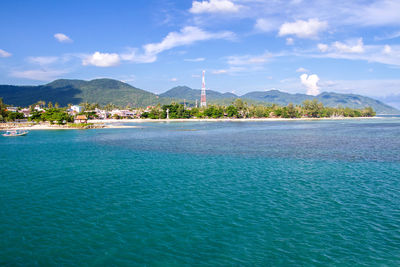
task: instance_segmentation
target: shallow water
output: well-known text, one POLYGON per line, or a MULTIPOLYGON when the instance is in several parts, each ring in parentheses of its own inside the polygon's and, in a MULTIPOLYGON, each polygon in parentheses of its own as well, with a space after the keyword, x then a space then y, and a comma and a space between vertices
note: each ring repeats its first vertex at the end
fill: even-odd
POLYGON ((400 118, 379 118, 367 120, 245 122, 138 123, 141 128, 56 131, 31 131, 26 137, 0 138, 0 265, 192 265, 196 264, 208 266, 223 265, 387 265, 400 265, 400 118))

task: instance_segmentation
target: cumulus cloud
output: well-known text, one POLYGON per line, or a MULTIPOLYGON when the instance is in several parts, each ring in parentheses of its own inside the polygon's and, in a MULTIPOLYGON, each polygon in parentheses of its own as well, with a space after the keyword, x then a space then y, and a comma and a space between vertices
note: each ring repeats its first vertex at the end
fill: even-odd
POLYGON ((300 77, 301 82, 307 89, 307 95, 313 95, 315 96, 319 94, 320 93, 319 88, 317 84, 319 80, 319 79, 318 75, 314 74, 311 75, 303 74, 300 77))
POLYGON ((346 53, 363 53, 364 51, 364 47, 362 38, 358 38, 356 42, 352 42, 344 43, 336 41, 331 46, 339 52, 346 53))
POLYGON ((0 57, 4 58, 12 56, 12 54, 2 49, 0 49, 0 57))
POLYGON ((189 45, 195 42, 213 39, 230 39, 234 38, 234 34, 231 32, 227 32, 211 33, 203 30, 197 27, 192 26, 188 26, 183 28, 180 32, 171 32, 159 43, 154 43, 148 44, 144 46, 145 53, 149 55, 154 55, 173 48, 179 46, 185 45, 189 45))
POLYGON ((72 39, 71 39, 66 35, 62 33, 56 33, 55 35, 54 33, 54 38, 58 40, 59 42, 64 43, 72 42, 72 39))
POLYGON ((194 14, 207 13, 234 13, 239 11, 240 6, 235 4, 231 1, 227 0, 210 0, 208 1, 194 1, 192 2, 192 6, 189 11, 194 14))
POLYGON ((325 21, 320 21, 317 19, 309 19, 308 21, 300 20, 291 23, 287 22, 281 25, 280 29, 279 30, 279 36, 294 35, 300 38, 316 38, 320 32, 325 31, 328 27, 328 23, 325 21))
POLYGON ((317 46, 320 52, 327 52, 348 53, 350 54, 355 53, 363 53, 365 50, 362 38, 359 38, 359 39, 347 41, 346 43, 341 42, 337 41, 332 43, 330 46, 326 44, 321 43, 317 46))
POLYGON ((67 71, 63 70, 51 70, 37 69, 35 70, 15 71, 11 72, 11 76, 19 78, 42 81, 51 81, 67 73, 67 71))
POLYGON ((176 78, 171 78, 170 81, 173 82, 177 82, 179 80, 176 78))
POLYGON ((96 52, 93 54, 88 56, 84 59, 83 59, 82 63, 84 66, 89 65, 91 65, 99 67, 106 67, 115 66, 119 64, 120 62, 120 57, 118 54, 114 53, 104 53, 96 52))

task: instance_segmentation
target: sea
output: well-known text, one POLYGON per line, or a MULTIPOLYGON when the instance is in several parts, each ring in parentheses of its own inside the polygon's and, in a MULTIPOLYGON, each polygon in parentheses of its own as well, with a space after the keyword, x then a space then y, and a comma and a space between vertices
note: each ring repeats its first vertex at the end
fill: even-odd
POLYGON ((124 124, 134 128, 79 130, 33 130, 23 137, 0 137, 0 266, 400 266, 400 117, 382 117, 370 119, 295 121, 217 122, 149 122, 124 124))

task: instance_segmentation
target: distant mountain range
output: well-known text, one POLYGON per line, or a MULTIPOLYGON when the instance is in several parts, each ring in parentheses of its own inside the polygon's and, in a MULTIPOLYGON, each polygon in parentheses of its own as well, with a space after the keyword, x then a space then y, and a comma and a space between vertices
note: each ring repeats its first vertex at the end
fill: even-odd
MULTIPOLYGON (((55 102, 58 102, 61 106, 65 106, 69 104, 78 104, 83 102, 96 103, 103 105, 110 103, 120 106, 124 106, 129 105, 133 107, 153 105, 158 104, 167 104, 172 101, 181 102, 185 101, 189 104, 194 104, 196 100, 200 99, 201 89, 193 89, 186 86, 181 86, 175 87, 159 95, 140 89, 134 87, 126 83, 117 80, 109 79, 97 79, 89 81, 79 80, 59 79, 45 85, 31 86, 0 85, 0 95, 5 103, 20 106, 27 106, 40 100, 55 102)), ((275 90, 267 91, 251 92, 241 96, 236 95, 232 93, 222 93, 215 91, 207 90, 207 103, 214 104, 230 105, 236 98, 241 98, 249 104, 273 104, 286 105, 290 103, 299 104, 308 99, 317 99, 327 106, 335 107, 340 106, 354 108, 362 108, 370 106, 379 114, 400 114, 400 111, 380 101, 364 96, 352 94, 341 94, 329 92, 324 92, 315 97, 303 94, 291 94, 275 90)))
MULTIPOLYGON (((240 98, 246 101, 250 104, 254 103, 259 104, 261 103, 266 104, 270 104, 274 103, 280 105, 286 105, 290 103, 297 104, 301 104, 303 101, 308 100, 316 99, 324 104, 325 106, 336 107, 340 106, 354 108, 362 108, 370 106, 379 114, 400 114, 400 111, 378 100, 363 96, 354 94, 342 94, 331 92, 324 92, 316 96, 312 96, 304 94, 291 94, 279 91, 280 90, 260 91, 250 92, 241 96, 238 96, 232 93, 220 93, 215 91, 207 90, 207 101, 211 103, 231 103, 235 98, 240 98)), ((162 94, 160 94, 160 97, 167 97, 171 99, 179 99, 194 100, 200 98, 201 90, 199 89, 194 89, 184 86, 179 86, 173 88, 162 94)))

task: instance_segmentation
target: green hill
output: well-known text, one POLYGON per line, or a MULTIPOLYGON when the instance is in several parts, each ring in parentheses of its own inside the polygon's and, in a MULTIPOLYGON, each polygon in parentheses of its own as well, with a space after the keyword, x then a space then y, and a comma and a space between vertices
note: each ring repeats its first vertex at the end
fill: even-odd
MULTIPOLYGON (((328 92, 324 92, 315 97, 304 94, 293 94, 282 92, 278 90, 260 91, 251 92, 241 96, 236 95, 232 93, 227 93, 223 94, 215 91, 207 90, 207 103, 216 104, 227 105, 231 103, 237 98, 241 98, 249 104, 271 104, 286 105, 290 103, 299 104, 306 100, 311 100, 315 98, 326 106, 335 107, 339 106, 362 109, 362 108, 370 106, 379 114, 400 114, 400 111, 380 101, 364 96, 352 94, 343 94, 328 92)), ((168 97, 174 100, 182 99, 191 100, 200 99, 201 90, 192 89, 185 86, 179 86, 173 88, 159 96, 164 97, 168 97)))
POLYGON ((321 102, 326 106, 333 107, 337 107, 341 106, 346 107, 362 109, 362 108, 370 106, 379 114, 399 114, 400 111, 378 100, 363 96, 354 94, 342 94, 330 92, 324 92, 316 96, 312 96, 304 94, 291 94, 274 90, 270 91, 256 92, 247 93, 241 97, 244 98, 260 101, 268 103, 275 103, 281 105, 286 105, 290 103, 297 104, 301 104, 305 100, 310 99, 308 100, 316 99, 321 102))
POLYGON ((8 104, 20 106, 27 106, 40 100, 55 102, 58 102, 61 106, 65 106, 70 103, 74 104, 78 104, 82 102, 97 103, 104 105, 111 103, 121 106, 125 106, 129 104, 134 107, 139 106, 145 106, 159 103, 159 97, 154 94, 134 87, 128 84, 112 79, 97 79, 89 81, 79 80, 60 79, 45 85, 35 86, 22 86, 0 85, 0 97, 3 97, 3 101, 8 104))

